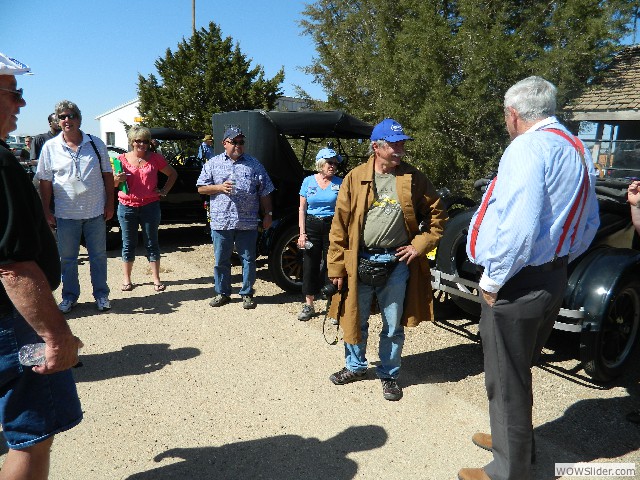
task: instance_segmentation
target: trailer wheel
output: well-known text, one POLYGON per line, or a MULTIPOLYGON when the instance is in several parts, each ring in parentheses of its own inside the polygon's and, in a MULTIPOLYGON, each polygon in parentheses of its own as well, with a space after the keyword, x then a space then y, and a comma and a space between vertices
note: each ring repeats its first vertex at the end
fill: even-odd
POLYGON ((580 356, 585 372, 597 381, 608 381, 620 375, 623 371, 636 345, 640 328, 640 281, 626 277, 621 280, 603 317, 602 324, 598 332, 582 332, 580 340, 580 356))
POLYGON ((275 243, 274 247, 269 255, 269 271, 274 282, 284 290, 293 293, 298 293, 302 291, 302 275, 303 255, 302 251, 298 249, 297 242, 299 229, 297 225, 293 225, 284 230, 275 243))
MULTIPOLYGON (((469 224, 475 210, 467 210, 454 215, 447 223, 436 253, 436 267, 443 272, 463 278, 471 281, 478 282, 480 277, 476 267, 469 259, 466 253, 466 246, 469 224)), ((479 303, 455 295, 451 295, 453 302, 462 310, 469 315, 480 317, 481 307, 479 303)), ((478 292, 458 283, 456 286, 460 291, 475 294, 478 292)))

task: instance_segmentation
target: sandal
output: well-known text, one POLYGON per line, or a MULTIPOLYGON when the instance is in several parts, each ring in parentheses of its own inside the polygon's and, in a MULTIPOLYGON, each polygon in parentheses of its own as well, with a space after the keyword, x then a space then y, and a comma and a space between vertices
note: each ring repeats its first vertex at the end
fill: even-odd
POLYGON ((133 285, 132 283, 122 284, 121 291, 123 291, 124 292, 133 290, 133 285))
POLYGON ((156 292, 160 292, 165 291, 166 287, 165 285, 161 283, 162 284, 154 284, 154 289, 156 292))

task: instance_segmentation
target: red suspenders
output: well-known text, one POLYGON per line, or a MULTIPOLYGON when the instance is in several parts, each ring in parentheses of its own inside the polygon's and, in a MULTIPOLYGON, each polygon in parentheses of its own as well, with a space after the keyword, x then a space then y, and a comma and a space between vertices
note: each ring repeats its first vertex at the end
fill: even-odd
MULTIPOLYGON (((561 250, 576 213, 579 210, 578 218, 571 239, 571 245, 574 244, 577 228, 580 222, 585 206, 589 188, 589 183, 587 167, 584 158, 584 147, 581 141, 576 137, 571 136, 562 130, 558 129, 550 128, 541 131, 547 131, 561 136, 567 140, 578 152, 584 167, 582 179, 579 193, 571 208, 568 216, 563 226, 563 230, 555 253, 556 257, 561 250)), ((489 186, 484 199, 479 210, 471 232, 470 251, 471 255, 475 260, 475 248, 480 227, 485 215, 497 178, 496 175, 489 186)))

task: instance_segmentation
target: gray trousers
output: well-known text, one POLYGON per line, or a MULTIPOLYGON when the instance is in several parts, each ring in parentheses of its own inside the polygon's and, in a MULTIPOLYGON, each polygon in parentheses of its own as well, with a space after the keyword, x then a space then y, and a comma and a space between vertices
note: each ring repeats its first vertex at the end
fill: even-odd
POLYGON ((531 480, 531 459, 533 444, 532 407, 533 399, 531 370, 551 332, 561 305, 567 281, 566 257, 538 267, 525 267, 501 288, 494 306, 490 307, 483 301, 480 323, 480 330, 484 355, 485 382, 489 403, 490 422, 493 446, 493 460, 483 469, 492 480, 531 480))

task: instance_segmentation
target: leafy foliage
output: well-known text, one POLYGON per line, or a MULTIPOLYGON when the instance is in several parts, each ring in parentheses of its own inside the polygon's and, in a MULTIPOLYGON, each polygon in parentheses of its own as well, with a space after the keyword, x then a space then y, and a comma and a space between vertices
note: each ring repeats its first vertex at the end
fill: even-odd
POLYGON ((211 132, 211 118, 214 113, 225 111, 249 109, 273 109, 277 98, 282 94, 280 87, 284 79, 283 68, 272 79, 266 79, 261 65, 251 68, 251 63, 229 37, 222 39, 220 27, 210 21, 208 30, 201 29, 188 39, 180 42, 175 53, 168 48, 164 57, 156 60, 155 65, 160 79, 152 74, 145 78, 140 74, 138 81, 139 109, 147 127, 172 127, 203 134, 211 132))
POLYGON ((636 2, 631 0, 562 0, 543 2, 532 0, 360 0, 318 0, 305 8, 302 26, 315 42, 318 55, 307 69, 328 93, 329 107, 340 108, 373 124, 389 116, 399 121, 416 139, 409 147, 415 164, 429 175, 435 184, 470 192, 472 182, 496 167, 501 153, 509 140, 504 127, 502 100, 505 92, 514 82, 533 74, 542 76, 559 87, 559 108, 581 93, 619 48, 619 40, 624 36, 636 2))

